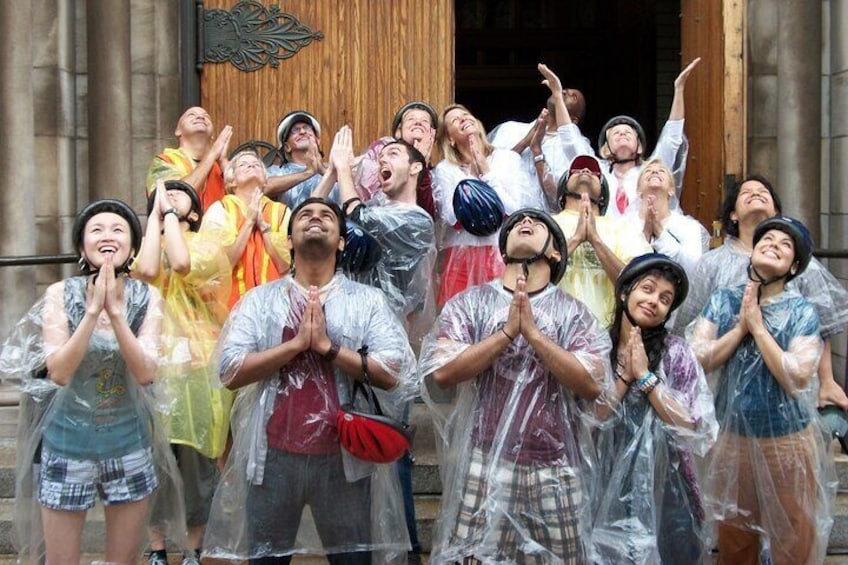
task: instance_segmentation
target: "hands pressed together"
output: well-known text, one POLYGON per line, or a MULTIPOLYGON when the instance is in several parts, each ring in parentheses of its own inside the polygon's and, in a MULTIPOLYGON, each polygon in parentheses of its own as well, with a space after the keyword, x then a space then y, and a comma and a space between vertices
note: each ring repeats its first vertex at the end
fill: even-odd
POLYGON ((526 280, 523 275, 519 275, 517 279, 516 286, 513 293, 513 299, 509 311, 507 320, 504 325, 503 330, 512 341, 521 334, 529 341, 537 337, 540 332, 534 318, 531 304, 526 291, 526 280))
POLYGON ((332 343, 327 333, 326 324, 323 308, 320 301, 318 288, 311 285, 308 291, 307 303, 298 332, 293 340, 297 343, 299 351, 313 351, 323 356, 331 349, 332 343))
POLYGON ((89 280, 86 291, 86 313, 96 317, 104 310, 112 321, 124 317, 124 307, 122 293, 117 282, 112 255, 106 255, 104 263, 97 274, 92 276, 89 280))

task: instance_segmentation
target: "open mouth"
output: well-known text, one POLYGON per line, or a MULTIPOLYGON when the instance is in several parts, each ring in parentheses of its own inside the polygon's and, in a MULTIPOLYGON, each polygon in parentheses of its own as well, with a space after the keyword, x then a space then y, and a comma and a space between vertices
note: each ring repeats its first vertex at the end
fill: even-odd
POLYGON ((388 168, 386 167, 382 167, 379 172, 380 178, 384 181, 386 181, 390 179, 392 175, 392 171, 388 168))
POLYGON ((98 252, 102 254, 113 254, 117 252, 117 247, 112 245, 104 245, 98 248, 98 252))

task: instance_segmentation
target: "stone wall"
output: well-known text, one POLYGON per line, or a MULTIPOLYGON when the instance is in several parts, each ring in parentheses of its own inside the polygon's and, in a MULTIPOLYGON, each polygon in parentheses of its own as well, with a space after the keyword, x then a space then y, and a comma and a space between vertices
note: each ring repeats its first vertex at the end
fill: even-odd
MULTIPOLYGON (((823 0, 824 39, 823 76, 822 179, 822 245, 834 249, 848 249, 848 0, 823 0)), ((834 353, 834 371, 838 378, 846 376, 846 352, 848 348, 847 333, 843 333, 832 342, 834 353)), ((848 286, 848 259, 832 259, 828 262, 830 270, 848 286)))
MULTIPOLYGON (((9 171, 0 212, 5 230, 0 239, 0 256, 71 253, 70 232, 77 211, 89 201, 91 194, 124 198, 140 213, 145 213, 144 178, 151 156, 166 145, 174 144, 173 129, 180 113, 179 40, 179 4, 171 0, 33 0, 29 2, 1 2, 0 32, 5 47, 0 53, 0 74, 3 85, 0 104, 7 127, 0 137, 3 171, 9 171), (93 92, 97 95, 94 112, 106 112, 111 104, 110 80, 102 80, 93 89, 89 83, 89 52, 108 62, 110 58, 124 56, 130 61, 129 132, 122 132, 131 147, 101 147, 97 164, 89 162, 89 120, 93 92), (93 167, 107 166, 110 155, 131 155, 127 178, 92 191, 89 186, 93 167), (112 23, 96 16, 91 24, 86 11, 106 8, 112 15, 129 22, 129 37, 116 38, 120 45, 101 47, 112 23), (88 25, 100 26, 95 50, 88 41, 88 25)), ((0 332, 4 336, 47 285, 75 272, 75 266, 48 266, 36 268, 14 267, 0 268, 0 332)))

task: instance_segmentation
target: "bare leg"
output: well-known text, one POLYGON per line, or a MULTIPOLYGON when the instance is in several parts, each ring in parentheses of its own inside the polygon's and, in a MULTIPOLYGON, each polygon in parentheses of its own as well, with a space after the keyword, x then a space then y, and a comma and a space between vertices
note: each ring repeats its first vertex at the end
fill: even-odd
POLYGON ((108 505, 104 506, 106 526, 106 555, 105 560, 110 563, 133 564, 137 563, 141 552, 142 533, 147 523, 147 513, 150 497, 139 501, 119 504, 108 505))
POLYGON ((43 507, 41 509, 46 549, 46 562, 51 565, 79 565, 80 560, 82 532, 86 516, 86 511, 72 511, 56 510, 43 507))

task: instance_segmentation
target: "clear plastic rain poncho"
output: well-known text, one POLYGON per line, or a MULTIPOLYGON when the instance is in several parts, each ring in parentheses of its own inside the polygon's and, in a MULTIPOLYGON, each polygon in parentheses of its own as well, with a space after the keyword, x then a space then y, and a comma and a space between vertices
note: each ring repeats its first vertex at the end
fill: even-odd
MULTIPOLYGON (((611 324, 616 300, 614 286, 614 282, 605 271, 596 251, 590 242, 584 240, 568 257, 568 267, 558 286, 565 292, 575 297, 583 302, 605 327, 611 324)), ((652 251, 643 234, 629 223, 620 219, 597 215, 595 222, 597 232, 605 246, 625 265, 636 257, 652 251)), ((579 221, 579 214, 572 210, 564 210, 554 217, 567 239, 572 237, 576 231, 579 221)))
POLYGON ((187 445, 209 458, 217 458, 223 454, 229 430, 229 414, 234 394, 222 386, 212 360, 218 335, 228 313, 227 306, 231 290, 231 269, 228 259, 218 243, 198 236, 195 232, 184 232, 191 261, 191 271, 184 276, 171 270, 164 253, 162 253, 159 273, 153 284, 162 292, 167 316, 162 320, 162 362, 156 384, 158 408, 166 425, 166 434, 171 443, 187 445))
MULTIPOLYGON (((671 210, 679 210, 680 200, 682 193, 688 153, 689 143, 684 133, 684 120, 666 120, 656 145, 650 157, 641 159, 646 162, 659 157, 672 171, 675 183, 676 197, 670 204, 671 210)), ((616 205, 616 194, 619 184, 623 186, 629 200, 633 200, 637 194, 636 188, 638 177, 642 169, 642 165, 635 166, 626 172, 622 179, 618 179, 613 172, 608 160, 600 159, 602 172, 609 182, 611 199, 605 215, 617 217, 623 215, 624 210, 619 211, 616 205)), ((595 155, 594 151, 575 123, 559 127, 557 131, 568 163, 577 155, 595 155)))
MULTIPOLYGON (((49 287, 46 293, 16 325, 0 353, 0 375, 6 383, 17 384, 21 387, 20 418, 18 431, 15 508, 15 530, 16 548, 23 562, 43 563, 44 551, 39 492, 42 454, 49 451, 52 455, 77 460, 99 461, 119 457, 138 450, 148 450, 153 459, 158 487, 149 498, 148 513, 156 503, 161 509, 162 530, 174 543, 186 548, 180 474, 155 410, 152 387, 141 387, 130 373, 120 351, 117 340, 104 312, 97 321, 80 364, 68 385, 61 387, 52 381, 46 369, 46 359, 73 336, 85 313, 87 277, 72 277, 49 287)), ((124 279, 124 294, 128 322, 148 357, 158 360, 160 349, 161 298, 156 290, 138 280, 124 279)), ((83 539, 103 539, 90 513, 82 534, 83 539)))
MULTIPOLYGON (((431 563, 450 563, 471 555, 487 563, 582 563, 587 558, 595 460, 590 431, 595 403, 581 399, 557 381, 525 338, 518 335, 489 369, 457 386, 454 404, 446 413, 443 406, 434 404, 427 389, 434 386, 431 373, 456 359, 467 349, 500 330, 507 319, 512 297, 499 280, 462 292, 445 305, 432 332, 424 339, 419 370, 424 377, 422 393, 433 413, 443 489, 441 511, 434 528, 431 563)), ((555 343, 573 354, 603 390, 610 386, 609 337, 584 305, 551 285, 529 298, 538 329, 555 343)))
MULTIPOLYGON (((747 268, 750 261, 751 249, 739 239, 728 234, 722 246, 705 253, 697 263, 694 276, 690 276, 690 289, 687 298, 678 311, 678 315, 674 325, 674 332, 679 335, 684 335, 687 326, 699 315, 714 290, 724 287, 733 287, 744 284, 748 281, 747 268)), ((814 256, 807 267, 800 275, 789 282, 786 288, 796 290, 814 305, 819 318, 819 325, 822 338, 826 340, 842 332, 848 324, 848 292, 844 287, 814 256)))
POLYGON ((434 224, 429 215, 420 206, 396 202, 387 201, 382 204, 357 207, 351 218, 379 242, 382 252, 378 264, 367 272, 350 275, 354 280, 382 290, 390 307, 409 331, 410 341, 419 344, 425 332, 429 330, 435 316, 435 296, 432 282, 435 259, 434 224))
MULTIPOLYGON (((763 351, 750 334, 746 336, 724 364, 716 369, 710 379, 715 381, 716 413, 720 426, 719 438, 709 456, 705 487, 706 518, 718 521, 718 542, 750 535, 763 537, 774 564, 823 562, 833 518, 831 505, 836 493, 835 473, 816 406, 818 382, 816 372, 822 349, 818 319, 814 306, 796 292, 787 290, 760 303, 764 326, 780 350, 767 364, 763 351)), ((737 325, 745 286, 715 290, 694 324, 690 341, 699 359, 707 362, 718 350, 717 341, 737 325)))
MULTIPOLYGON (((339 406, 350 401, 353 380, 313 352, 301 353, 280 370, 240 390, 231 416, 234 444, 218 486, 204 540, 204 556, 237 559, 292 555, 374 551, 374 563, 388 563, 405 557, 409 542, 397 473, 393 464, 375 464, 356 459, 340 447, 335 423, 339 406)), ((380 291, 354 282, 339 273, 320 291, 328 335, 333 342, 355 351, 367 344, 369 356, 400 382, 392 391, 375 390, 385 414, 398 418, 405 402, 413 398, 418 389, 414 383, 415 361, 402 326, 388 307, 380 291)), ((249 291, 232 312, 219 340, 221 380, 228 383, 240 368, 249 353, 266 351, 296 336, 306 306, 307 290, 288 276, 249 291)), ((357 409, 366 408, 361 394, 357 396, 357 409)))
POLYGON ((666 336, 664 343, 664 352, 656 374, 662 384, 652 392, 664 406, 670 399, 685 410, 695 429, 690 429, 663 421, 646 396, 632 385, 622 399, 616 414, 612 415, 597 437, 601 485, 592 533, 595 562, 609 564, 630 563, 650 565, 663 563, 673 565, 699 562, 704 549, 704 513, 702 495, 696 471, 696 457, 703 457, 716 439, 718 427, 715 416, 713 402, 702 368, 688 344, 677 336, 666 336))
MULTIPOLYGON (((433 170, 433 194, 440 220, 437 228, 439 235, 439 249, 441 253, 441 280, 438 301, 440 305, 453 295, 467 288, 487 282, 503 274, 504 264, 498 246, 498 231, 488 236, 474 236, 460 226, 453 208, 453 196, 459 182, 468 178, 476 178, 462 167, 443 159, 433 170)), ((491 171, 480 179, 493 188, 503 203, 505 218, 523 206, 529 197, 542 189, 533 186, 521 166, 520 155, 508 150, 497 149, 487 158, 491 171)))

